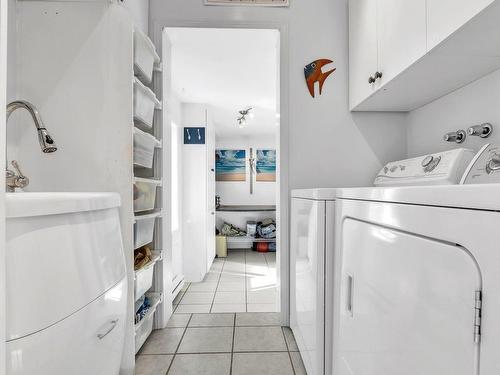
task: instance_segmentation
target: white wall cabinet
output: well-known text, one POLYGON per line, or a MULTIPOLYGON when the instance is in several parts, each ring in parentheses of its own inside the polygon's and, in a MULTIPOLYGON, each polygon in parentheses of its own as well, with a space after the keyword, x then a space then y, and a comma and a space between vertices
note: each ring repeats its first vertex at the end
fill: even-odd
POLYGON ((377 22, 378 69, 383 75, 381 79, 382 84, 387 81, 391 80, 403 71, 419 58, 426 53, 426 0, 377 0, 376 22, 377 22))
MULTIPOLYGON (((186 132, 186 127, 205 128, 205 144, 184 144, 182 157, 183 181, 183 251, 184 259, 183 263, 185 279, 188 282, 201 282, 211 266, 215 256, 215 215, 211 215, 215 210, 215 199, 214 190, 210 185, 215 186, 215 173, 210 170, 214 168, 211 155, 215 153, 215 136, 211 121, 207 121, 208 109, 206 105, 200 104, 183 104, 183 131, 186 132)), ((197 131, 192 131, 189 136, 197 138, 197 131)))
POLYGON ((356 106, 383 86, 384 82, 388 82, 402 72, 415 61, 426 53, 426 0, 351 0, 349 12, 350 16, 350 93, 351 109, 356 106))
POLYGON ((350 0, 349 18, 350 26, 349 42, 350 48, 349 52, 350 88, 350 94, 351 104, 356 105, 369 96, 374 92, 380 83, 380 80, 374 84, 368 84, 368 79, 379 69, 378 64, 377 29, 377 2, 372 0, 350 0))
POLYGON ((349 64, 350 76, 350 108, 354 111, 409 111, 426 104, 495 70, 500 68, 499 23, 494 21, 500 17, 500 0, 401 0, 349 0, 350 24, 350 60, 349 64))

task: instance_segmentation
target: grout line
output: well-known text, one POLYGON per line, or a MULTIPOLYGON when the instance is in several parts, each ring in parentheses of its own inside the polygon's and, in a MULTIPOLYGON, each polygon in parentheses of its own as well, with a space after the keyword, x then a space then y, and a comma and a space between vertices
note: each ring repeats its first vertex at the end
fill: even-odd
MULTIPOLYGON (((183 355, 200 355, 221 354, 231 354, 231 352, 227 352, 221 351, 223 352, 195 352, 177 353, 176 355, 180 356, 183 355)), ((252 354, 256 353, 256 354, 277 353, 286 353, 286 351, 278 351, 274 350, 270 351, 250 351, 247 350, 243 351, 238 351, 233 353, 236 354, 252 354)), ((143 356, 171 356, 174 354, 143 354, 145 355, 140 355, 143 356)))
POLYGON ((215 291, 214 296, 212 300, 212 304, 211 304, 209 313, 212 313, 212 311, 216 296, 218 292, 218 289, 221 277, 225 266, 226 260, 225 258, 224 260, 220 270, 217 282, 217 285, 215 291))
POLYGON ((232 375, 233 362, 234 350, 235 333, 236 327, 236 313, 234 314, 233 327, 233 334, 231 352, 230 368, 230 372, 229 375, 232 375))
POLYGON ((247 269, 247 251, 249 250, 245 250, 244 253, 245 274, 245 312, 248 312, 248 289, 247 284, 248 280, 247 269))
POLYGON ((282 334, 285 341, 285 346, 286 344, 287 351, 289 358, 293 373, 296 375, 295 367, 294 366, 291 355, 287 340, 286 341, 286 336, 284 331, 284 327, 281 327, 282 334))
POLYGON ((190 322, 193 316, 193 314, 191 314, 186 326, 184 329, 183 333, 174 353, 171 361, 166 373, 166 375, 169 373, 171 368, 173 364, 178 351, 181 344, 188 328, 190 322))
MULTIPOLYGON (((287 353, 287 351, 278 351, 274 350, 270 351, 252 351, 246 350, 244 351, 239 351, 233 352, 225 351, 227 352, 221 351, 223 352, 192 352, 180 353, 176 353, 177 356, 186 355, 201 355, 220 354, 233 354, 231 353, 238 354, 258 354, 279 353, 287 353)), ((169 355, 173 355, 171 354, 158 354, 154 355, 150 355, 152 356, 169 355)))

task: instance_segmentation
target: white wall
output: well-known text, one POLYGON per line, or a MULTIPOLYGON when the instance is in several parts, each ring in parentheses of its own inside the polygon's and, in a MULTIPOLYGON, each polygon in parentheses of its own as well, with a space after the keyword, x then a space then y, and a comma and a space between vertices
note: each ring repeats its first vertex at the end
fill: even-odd
POLYGON ((300 188, 322 186, 358 186, 371 185, 376 174, 387 161, 401 158, 406 155, 406 135, 403 115, 393 114, 378 114, 354 116, 348 111, 348 75, 347 0, 324 0, 292 1, 290 8, 220 7, 206 7, 201 0, 151 0, 151 21, 156 25, 180 26, 185 25, 247 25, 251 27, 256 23, 274 25, 278 23, 288 29, 288 38, 282 46, 289 45, 289 71, 287 75, 290 90, 282 93, 283 98, 289 97, 289 113, 281 113, 287 128, 282 133, 289 131, 289 175, 291 188, 300 188), (323 57, 334 59, 337 70, 325 85, 323 96, 315 99, 310 97, 305 84, 303 69, 306 64, 323 57))
POLYGON ((254 192, 250 195, 250 166, 249 164, 250 148, 253 148, 254 158, 258 149, 276 149, 276 143, 274 137, 267 135, 259 137, 246 137, 220 138, 216 140, 216 149, 227 149, 238 150, 242 149, 246 150, 246 182, 216 182, 216 194, 221 197, 221 204, 226 205, 276 205, 276 183, 272 182, 256 182, 254 173, 254 192))
POLYGON ((425 106, 410 113, 408 117, 408 156, 415 156, 460 147, 472 148, 477 151, 486 143, 493 143, 500 144, 500 70, 495 72, 425 106), (466 130, 470 126, 480 124, 485 122, 491 122, 495 128, 491 136, 485 140, 479 137, 468 137, 465 142, 460 145, 443 141, 442 138, 445 133, 461 129, 466 130))
POLYGON ((326 186, 360 186, 371 185, 381 166, 390 160, 400 159, 406 155, 406 130, 404 124, 404 115, 383 113, 370 116, 353 116, 348 110, 348 17, 347 0, 293 0, 289 8, 231 7, 207 7, 199 0, 150 0, 150 30, 154 40, 159 46, 162 27, 224 27, 277 28, 281 30, 280 105, 282 123, 278 145, 282 169, 279 173, 281 185, 277 217, 281 232, 278 236, 278 246, 282 251, 278 258, 283 292, 281 297, 283 323, 288 319, 287 303, 288 287, 288 225, 289 189, 326 186), (338 70, 325 84, 323 97, 311 98, 306 87, 303 70, 305 65, 319 58, 332 58, 338 70))
POLYGON ((137 27, 146 34, 148 34, 149 24, 149 0, 124 0, 123 4, 130 12, 136 26, 137 27))

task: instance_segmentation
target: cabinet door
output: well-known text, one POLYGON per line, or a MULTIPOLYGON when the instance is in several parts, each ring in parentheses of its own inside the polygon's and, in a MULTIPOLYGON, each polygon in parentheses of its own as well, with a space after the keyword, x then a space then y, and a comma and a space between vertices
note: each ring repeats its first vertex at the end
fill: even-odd
POLYGON ((369 84, 368 79, 376 72, 378 67, 377 60, 377 25, 376 21, 377 10, 376 1, 372 0, 350 0, 349 5, 349 37, 350 101, 351 109, 356 106, 373 93, 376 89, 375 84, 369 84))
POLYGON ((377 23, 378 55, 379 69, 383 74, 381 81, 382 84, 389 81, 423 56, 426 52, 426 0, 377 0, 377 23))
POLYGON ((449 36, 476 15, 487 6, 491 4, 494 0, 427 0, 427 49, 430 50, 449 36))

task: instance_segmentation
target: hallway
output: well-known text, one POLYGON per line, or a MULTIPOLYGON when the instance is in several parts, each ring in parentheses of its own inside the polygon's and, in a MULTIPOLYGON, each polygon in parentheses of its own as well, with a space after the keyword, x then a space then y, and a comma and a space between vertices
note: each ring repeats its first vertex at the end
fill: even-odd
POLYGON ((276 253, 258 253, 251 250, 230 250, 227 258, 217 258, 210 271, 202 282, 187 284, 174 301, 175 313, 204 313, 279 312, 279 295, 277 285, 276 260, 276 253))

